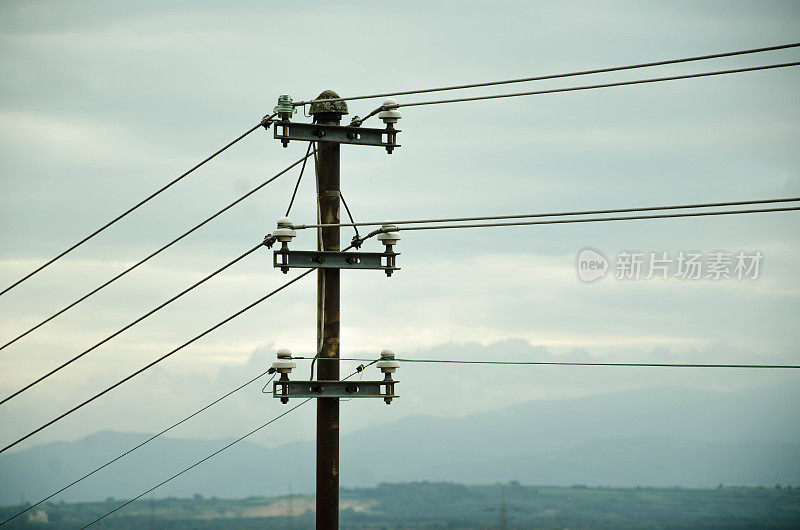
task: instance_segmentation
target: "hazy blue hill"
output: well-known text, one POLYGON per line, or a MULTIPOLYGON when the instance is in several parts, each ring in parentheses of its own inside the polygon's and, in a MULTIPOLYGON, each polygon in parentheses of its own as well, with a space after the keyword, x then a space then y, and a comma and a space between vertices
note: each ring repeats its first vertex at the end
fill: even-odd
POLYGON ((566 486, 577 484, 608 485, 616 487, 642 485, 658 487, 710 487, 716 483, 762 485, 797 484, 800 479, 800 444, 765 442, 740 442, 718 443, 690 442, 659 438, 598 440, 568 449, 537 455, 508 457, 500 455, 495 458, 446 463, 430 466, 429 474, 451 477, 450 480, 474 483, 491 474, 502 476, 521 476, 525 482, 566 486))
MULTIPOLYGON (((103 431, 72 443, 60 442, 37 447, 0 457, 0 502, 18 502, 21 494, 30 499, 48 494, 148 438, 148 434, 103 431)), ((146 483, 160 481, 229 442, 231 440, 192 440, 176 438, 162 438, 152 442, 70 489, 63 499, 103 499, 109 496, 119 498, 138 494, 146 483)), ((197 491, 205 491, 200 486, 202 482, 213 481, 213 475, 231 475, 240 471, 244 486, 235 489, 235 495, 248 496, 253 485, 252 462, 264 462, 265 449, 258 445, 245 441, 237 444, 235 452, 219 455, 224 469, 199 470, 178 490, 190 496, 197 491)))
MULTIPOLYGON (((403 465, 386 467, 380 474, 387 480, 408 480, 412 468, 419 479, 461 481, 465 474, 436 474, 445 464, 456 462, 482 468, 482 462, 536 455, 559 454, 570 461, 597 441, 627 439, 648 445, 647 438, 658 438, 697 443, 726 445, 758 441, 794 444, 800 439, 800 415, 793 404, 800 402, 800 391, 793 386, 785 385, 771 390, 751 389, 734 393, 718 393, 676 388, 644 390, 557 401, 534 401, 499 410, 475 414, 464 418, 413 417, 393 423, 380 429, 370 429, 348 438, 343 461, 356 470, 368 475, 368 468, 362 463, 366 454, 376 458, 381 453, 393 454, 403 465), (575 455, 571 456, 564 450, 575 447, 575 455), (354 458, 348 461, 351 450, 354 458)), ((640 475, 636 482, 613 482, 612 477, 599 482, 632 485, 654 482, 661 473, 655 471, 661 464, 652 458, 639 464, 654 473, 649 481, 640 475)), ((687 468, 684 481, 699 485, 700 478, 687 468)), ((487 481, 492 476, 473 474, 474 480, 487 481)), ((515 478, 513 474, 497 476, 498 480, 515 478)), ((549 481, 563 485, 569 481, 549 481)))
MULTIPOLYGON (((634 486, 639 485, 714 487, 719 483, 773 486, 777 483, 800 485, 800 414, 795 406, 800 400, 800 390, 794 385, 721 393, 672 388, 635 391, 565 400, 527 402, 512 407, 455 418, 410 417, 342 437, 341 480, 343 487, 372 486, 382 482, 438 480, 478 483, 513 480, 529 484, 634 486)), ((285 493, 289 481, 296 491, 314 491, 314 445, 310 442, 291 443, 271 451, 247 440, 160 489, 155 495, 185 497, 198 494, 231 498, 285 493)), ((0 503, 17 503, 21 495, 36 500, 149 437, 138 433, 101 432, 72 443, 54 443, 0 456, 0 503)), ((133 496, 224 445, 227 440, 209 441, 166 438, 157 440, 64 493, 65 500, 90 500, 133 496)))

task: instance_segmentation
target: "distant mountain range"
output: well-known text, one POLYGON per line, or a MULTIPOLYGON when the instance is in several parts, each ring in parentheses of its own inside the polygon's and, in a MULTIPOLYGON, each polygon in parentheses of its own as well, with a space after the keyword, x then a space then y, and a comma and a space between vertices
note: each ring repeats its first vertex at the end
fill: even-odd
MULTIPOLYGON (((800 385, 782 385, 723 393, 679 388, 657 388, 565 400, 533 401, 503 409, 454 418, 417 416, 343 436, 341 443, 341 484, 348 487, 371 486, 384 482, 435 480, 476 483, 517 480, 524 484, 713 487, 719 483, 745 485, 800 484, 800 385)), ((313 442, 295 442, 271 450, 246 440, 153 492, 156 497, 201 495, 232 498, 285 493, 291 482, 294 492, 314 492, 315 451, 313 442)), ((0 456, 0 504, 39 499, 149 437, 145 434, 103 431, 74 442, 56 442, 0 456)), ((91 500, 132 497, 229 442, 165 438, 156 440, 63 493, 56 500, 91 500)))

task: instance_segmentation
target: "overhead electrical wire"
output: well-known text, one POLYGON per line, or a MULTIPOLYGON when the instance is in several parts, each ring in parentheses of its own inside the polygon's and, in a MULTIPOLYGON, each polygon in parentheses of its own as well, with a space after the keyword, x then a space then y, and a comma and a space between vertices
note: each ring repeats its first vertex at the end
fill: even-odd
POLYGON ((265 375, 270 371, 263 372, 241 385, 223 395, 191 414, 124 452, 89 472, 58 490, 25 508, 2 522, 0 522, 0 526, 4 525, 17 517, 38 506, 71 487, 137 450, 143 446, 205 411, 228 397, 251 384, 265 375))
MULTIPOLYGON (((482 100, 601 88, 720 75, 795 66, 800 62, 777 64, 657 78, 556 89, 397 104, 403 107, 482 100)), ((347 100, 461 89, 615 71, 790 48, 800 45, 796 43, 778 46, 688 58, 529 78, 435 88, 337 99, 347 100)), ((800 210, 800 207, 680 213, 661 215, 591 218, 507 223, 491 223, 413 227, 400 227, 395 230, 414 230, 511 226, 646 219, 775 212, 800 210)), ((607 363, 528 361, 484 361, 417 359, 397 359, 405 362, 513 365, 627 366, 634 367, 773 368, 800 368, 800 365, 689 364, 681 363, 607 363)), ((238 316, 314 270, 310 269, 297 277, 165 355, 55 419, 0 450, 1 453, 92 401, 238 316)), ((124 213, 1 292, 2 295, 93 237, 186 176, 261 126, 263 121, 244 134, 124 213)), ((0 347, 4 348, 75 305, 192 232, 301 162, 301 178, 309 153, 304 157, 202 223, 108 282, 13 340, 0 347)), ((308 402, 306 400, 245 435, 87 525, 91 525, 228 448, 308 402)), ((610 213, 616 210, 597 210, 582 213, 540 214, 435 220, 403 221, 392 224, 461 221, 610 213)), ((733 203, 712 203, 704 205, 625 209, 616 211, 642 211, 795 201, 800 199, 744 201, 733 203)), ((72 485, 119 459, 158 436, 187 420, 264 375, 260 375, 217 400, 68 486, 72 485)), ((55 371, 70 363, 175 299, 174 298, 63 365, 55 371)), ((374 225, 383 223, 352 223, 333 225, 310 225, 295 228, 374 225)), ((220 271, 257 249, 258 245, 224 267, 220 271)), ((3 401, 0 404, 53 373, 51 372, 3 401)), ((343 358, 339 360, 369 361, 371 359, 353 359, 343 358)), ((300 180, 299 178, 289 208, 294 199, 300 180)), ((47 501, 52 495, 36 504, 47 501)), ((299 102, 295 105, 305 104, 311 102, 299 102)))
MULTIPOLYGON (((666 60, 595 69, 504 80, 402 91, 394 91, 367 95, 320 100, 295 101, 294 106, 302 106, 319 101, 345 101, 456 90, 544 80, 667 65, 788 49, 798 47, 800 43, 790 43, 780 45, 666 60)), ((788 66, 795 66, 799 63, 784 63, 754 67, 652 79, 639 80, 581 87, 574 87, 550 90, 474 97, 400 104, 398 106, 413 106, 489 99, 598 88, 672 80, 783 67, 788 66)), ((195 166, 126 211, 122 214, 13 284, 0 292, 0 296, 76 248, 162 192, 212 159, 263 125, 268 124, 276 114, 272 114, 231 142, 199 163, 195 166)))
MULTIPOLYGON (((81 528, 82 530, 96 523, 163 485, 167 483, 231 447, 297 409, 306 404, 314 398, 308 398, 286 411, 221 448, 182 470, 156 485, 101 516, 81 528)), ((343 379, 346 380, 358 373, 362 372, 365 367, 361 366, 357 370, 343 379)), ((377 360, 371 360, 368 366, 377 362, 377 360)))
POLYGON ((296 405, 249 432, 203 458, 173 475, 149 489, 134 497, 117 507, 94 520, 82 527, 81 530, 87 528, 105 518, 165 484, 212 458, 236 444, 266 427, 304 405, 314 398, 309 398, 296 405))
MULTIPOLYGON (((314 369, 316 361, 322 358, 319 355, 319 348, 317 354, 310 360, 312 360, 310 368, 310 379, 314 380, 314 369)), ((346 252, 356 246, 355 243, 352 243, 342 250, 342 252, 346 252)), ((323 301, 322 313, 324 314, 325 310, 324 303, 323 301)), ((325 280, 323 275, 321 279, 324 287, 324 282, 325 280)), ((322 321, 320 320, 320 326, 322 321)), ((320 336, 322 336, 320 332, 320 336)))
MULTIPOLYGON (((699 212, 685 212, 666 214, 662 214, 631 216, 605 217, 570 219, 559 219, 540 221, 499 222, 493 223, 470 223, 454 225, 410 226, 401 226, 391 231, 407 231, 476 228, 516 226, 563 224, 618 221, 645 220, 672 218, 730 215, 743 214, 769 213, 795 211, 800 210, 800 205, 791 207, 771 208, 699 212)), ((383 231, 380 228, 377 232, 383 231)))
MULTIPOLYGON (((496 361, 452 359, 430 359, 396 358, 397 361, 409 363, 429 363, 479 365, 523 365, 534 366, 579 366, 602 367, 647 367, 670 368, 715 368, 766 369, 800 369, 800 365, 766 364, 715 364, 693 363, 623 363, 540 361, 496 361)), ((2 522, 1 526, 44 502, 134 451, 144 445, 202 412, 241 389, 267 374, 267 370, 247 382, 210 403, 201 409, 113 459, 59 490, 28 507, 2 522)), ((356 361, 360 362, 369 361, 372 365, 377 361, 366 358, 339 358, 338 361, 356 361)), ((312 358, 294 356, 295 360, 307 360, 312 358)), ((363 368, 351 374, 348 378, 357 373, 363 373, 363 368)), ((187 469, 167 481, 189 470, 187 469)), ((143 495, 153 490, 147 490, 143 495)), ((137 500, 140 496, 131 500, 137 500)))
POLYGON ((712 71, 689 74, 615 82, 540 90, 467 97, 405 103, 399 103, 391 105, 383 105, 385 109, 464 102, 548 94, 587 90, 670 81, 716 76, 798 66, 800 62, 787 62, 760 66, 712 71))
MULTIPOLYGON (((787 212, 800 210, 800 206, 739 210, 729 210, 702 212, 686 212, 666 214, 607 217, 558 219, 538 221, 497 222, 493 223, 472 223, 445 225, 415 226, 393 226, 389 228, 381 227, 358 239, 359 246, 368 239, 381 233, 389 232, 432 230, 478 228, 524 226, 547 225, 619 221, 646 220, 676 218, 745 214, 787 212)), ((393 222, 384 221, 385 225, 393 222)))
MULTIPOLYGON (((744 368, 799 369, 800 365, 707 364, 687 363, 610 363, 588 362, 528 361, 490 361, 446 359, 423 359, 397 358, 396 361, 411 363, 436 363, 486 365, 543 365, 576 366, 625 367, 659 367, 682 368, 744 368)), ((245 387, 267 373, 263 372, 244 384, 219 398, 205 407, 126 452, 58 491, 2 522, 1 526, 73 485, 134 451, 145 444, 207 409, 233 393, 245 387)), ((266 423, 211 454, 121 505, 83 527, 83 529, 99 521, 186 472, 246 438, 311 400, 309 398, 266 423)), ((364 358, 339 358, 338 361, 369 361, 373 365, 376 360, 364 358)), ((344 380, 364 371, 362 365, 354 372, 348 376, 344 380)), ((310 359, 307 357, 294 357, 295 359, 310 359)))
POLYGON ((186 237, 259 190, 289 171, 291 169, 306 160, 309 156, 305 156, 266 180, 254 188, 238 198, 223 208, 142 259, 107 281, 71 303, 13 339, 0 346, 0 350, 4 349, 75 306, 127 274, 186 237))
MULTIPOLYGON (((295 199, 300 184, 303 176, 307 161, 310 155, 312 148, 316 150, 314 142, 309 142, 309 144, 298 178, 295 186, 288 206, 286 212, 285 216, 288 217, 295 199)), ((316 153, 315 158, 316 160, 316 153)))
POLYGON ((350 219, 350 226, 354 227, 355 233, 355 238, 360 240, 360 237, 357 226, 352 215, 350 210, 345 200, 344 196, 340 191, 340 197, 344 206, 349 219, 350 219))
MULTIPOLYGON (((262 393, 267 394, 266 389, 269 385, 274 379, 276 374, 274 373, 273 374, 273 375, 265 384, 261 391, 262 393)), ((275 371, 272 369, 270 369, 267 373, 271 371, 273 372, 275 371)))
POLYGON ((416 224, 426 224, 448 222, 458 222, 492 220, 515 219, 591 215, 671 210, 709 208, 795 202, 800 202, 800 196, 783 198, 761 199, 755 200, 700 203, 608 209, 584 210, 577 210, 557 212, 532 213, 490 216, 455 217, 445 218, 432 218, 411 220, 389 221, 376 221, 351 223, 301 225, 292 225, 295 230, 314 228, 354 226, 372 226, 389 224, 393 225, 416 224))
POLYGON ((634 69, 683 63, 759 53, 789 49, 799 47, 800 43, 789 43, 787 44, 733 51, 689 57, 642 63, 569 72, 503 80, 456 85, 401 91, 396 91, 357 96, 318 100, 299 101, 294 103, 295 106, 304 106, 308 104, 323 101, 327 102, 338 101, 349 101, 408 95, 475 88, 537 81, 613 72, 634 69))
MULTIPOLYGON (((528 365, 535 366, 540 365, 545 366, 549 365, 556 366, 583 366, 606 367, 643 367, 666 368, 726 368, 757 369, 800 369, 800 365, 788 364, 742 364, 720 363, 716 364, 706 363, 616 363, 594 362, 548 361, 501 361, 479 360, 439 359, 427 359, 405 358, 397 357, 395 361, 410 363, 436 363, 459 364, 492 365, 528 365)), ((347 361, 368 361, 371 359, 359 358, 349 358, 345 357, 338 360, 347 361)), ((311 359, 308 357, 293 357, 293 359, 311 359)))
POLYGON ((78 410, 84 406, 101 397, 112 390, 164 360, 185 347, 191 344, 264 301, 314 271, 315 269, 311 268, 275 289, 233 314, 189 340, 141 368, 132 373, 103 390, 49 421, 13 442, 0 449, 0 453, 4 452, 51 425, 78 410))
MULTIPOLYGON (((338 193, 350 221, 350 223, 346 226, 353 226, 355 233, 355 238, 360 240, 358 229, 351 212, 347 204, 344 196, 341 190, 339 190, 338 193)), ((322 239, 321 231, 318 231, 317 238, 318 246, 321 250, 322 243, 322 239)), ((315 165, 319 165, 318 164, 316 149, 314 155, 315 161, 315 165)), ((317 216, 319 222, 319 203, 317 203, 317 216)), ((332 225, 323 225, 326 226, 343 226, 338 224, 334 224, 332 225)), ((352 245, 346 249, 352 248, 352 245)), ((318 194, 320 189, 317 189, 318 194)), ((323 226, 322 224, 317 226, 323 226)))
POLYGON ((110 221, 71 246, 23 277, 1 291, 0 296, 4 294, 66 255, 114 224, 181 180, 259 128, 269 123, 276 114, 272 114, 263 118, 259 123, 246 131, 238 137, 221 148, 188 170, 154 192, 110 221))
POLYGON ((94 345, 71 358, 0 401, 1 405, 59 371, 122 333, 194 289, 254 252, 264 245, 259 244, 237 257, 182 291, 115 332, 94 345))

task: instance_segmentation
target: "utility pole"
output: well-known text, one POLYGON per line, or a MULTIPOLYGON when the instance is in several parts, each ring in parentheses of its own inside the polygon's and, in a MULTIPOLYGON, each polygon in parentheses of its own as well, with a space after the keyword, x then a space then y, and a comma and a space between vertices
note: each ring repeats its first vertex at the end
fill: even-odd
MULTIPOLYGON (((334 397, 317 399, 316 500, 316 529, 321 530, 333 530, 339 528, 339 399, 334 397)), ((319 268, 317 272, 317 368, 319 381, 338 381, 340 377, 339 359, 340 349, 340 270, 336 268, 319 268)), ((319 220, 323 224, 338 224, 340 220, 340 144, 331 142, 317 142, 316 170, 319 220)), ((349 113, 345 101, 331 102, 316 102, 311 104, 310 111, 315 123, 323 125, 339 125, 342 115, 349 113)), ((318 251, 340 251, 340 231, 338 227, 323 227, 318 242, 318 251)), ((334 91, 326 90, 315 99, 332 99, 340 97, 334 91)))
MULTIPOLYGON (((340 269, 382 269, 388 278, 397 270, 394 246, 401 239, 396 227, 389 222, 373 233, 385 248, 384 253, 340 251, 340 144, 380 146, 390 153, 398 146, 396 142, 398 130, 393 127, 401 117, 394 99, 386 99, 383 105, 366 116, 377 115, 386 125, 385 129, 361 127, 364 120, 354 116, 349 126, 340 126, 341 117, 348 113, 347 104, 333 91, 325 90, 310 104, 310 113, 313 117, 313 124, 291 122, 297 106, 289 95, 281 95, 273 112, 280 117, 274 126, 275 136, 286 147, 292 141, 309 141, 315 144, 315 168, 317 183, 318 222, 318 242, 316 251, 294 251, 289 249, 289 243, 296 234, 295 227, 287 216, 278 219, 276 230, 265 237, 264 244, 269 247, 276 242, 281 242, 281 248, 273 252, 273 265, 285 274, 292 268, 317 268, 317 379, 310 381, 289 380, 289 375, 296 366, 290 350, 280 349, 271 370, 281 375, 280 379, 273 382, 273 396, 285 404, 292 398, 317 399, 316 496, 316 529, 321 530, 339 530, 339 397, 381 398, 389 405, 396 397, 393 375, 400 365, 392 350, 382 350, 380 359, 373 362, 384 375, 383 381, 340 381, 340 269)), ((359 249, 364 239, 354 238, 352 246, 359 249)))

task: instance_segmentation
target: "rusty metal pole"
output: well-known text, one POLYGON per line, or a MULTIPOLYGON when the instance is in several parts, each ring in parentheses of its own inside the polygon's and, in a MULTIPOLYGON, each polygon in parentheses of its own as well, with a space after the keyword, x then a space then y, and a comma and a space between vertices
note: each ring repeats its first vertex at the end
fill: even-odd
MULTIPOLYGON (((339 398, 318 398, 317 403, 316 504, 316 529, 339 529, 339 398)), ((318 268, 317 325, 317 339, 318 355, 317 366, 318 380, 339 380, 340 326, 340 270, 318 268)), ((317 142, 316 168, 319 218, 322 224, 336 224, 340 222, 340 148, 339 143, 317 142)), ((316 123, 336 125, 340 124, 341 116, 348 113, 346 102, 314 102, 309 109, 316 123)), ((326 251, 340 251, 340 231, 338 227, 322 228, 318 249, 326 251)), ((326 89, 316 99, 331 99, 340 97, 334 92, 326 89)))

